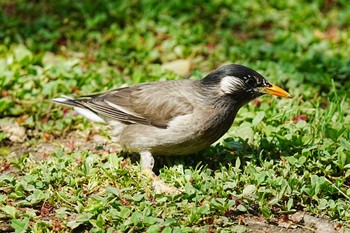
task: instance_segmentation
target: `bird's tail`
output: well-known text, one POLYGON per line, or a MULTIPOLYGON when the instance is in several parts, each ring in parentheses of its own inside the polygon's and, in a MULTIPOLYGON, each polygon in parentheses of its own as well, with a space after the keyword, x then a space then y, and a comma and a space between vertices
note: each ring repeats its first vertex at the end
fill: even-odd
POLYGON ((63 105, 67 106, 76 107, 81 107, 81 105, 74 97, 62 95, 61 97, 56 98, 52 99, 53 102, 63 105))
POLYGON ((97 113, 91 109, 84 105, 82 101, 73 97, 63 95, 63 96, 56 98, 52 99, 53 102, 63 105, 73 107, 75 111, 92 121, 102 123, 106 123, 106 121, 97 113))

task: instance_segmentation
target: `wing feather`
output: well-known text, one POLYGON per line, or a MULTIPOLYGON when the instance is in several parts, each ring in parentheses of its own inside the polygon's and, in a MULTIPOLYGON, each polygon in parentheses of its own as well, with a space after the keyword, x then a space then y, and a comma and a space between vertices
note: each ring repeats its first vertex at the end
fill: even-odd
POLYGON ((152 125, 163 128, 166 128, 169 122, 176 117, 182 115, 191 114, 194 108, 192 100, 188 98, 187 94, 193 90, 191 87, 195 81, 189 80, 183 80, 181 81, 170 81, 151 83, 142 84, 134 86, 112 90, 105 93, 85 96, 79 99, 74 99, 81 105, 105 117, 133 124, 134 123, 152 125))

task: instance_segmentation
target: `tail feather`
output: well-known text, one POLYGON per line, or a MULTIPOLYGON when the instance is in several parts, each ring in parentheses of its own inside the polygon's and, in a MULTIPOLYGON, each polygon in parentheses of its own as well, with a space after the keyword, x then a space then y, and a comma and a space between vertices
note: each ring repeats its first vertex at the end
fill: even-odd
POLYGON ((64 105, 69 106, 75 107, 76 106, 80 106, 79 101, 75 100, 74 97, 62 95, 61 97, 56 98, 52 99, 53 102, 64 105))
POLYGON ((67 106, 73 107, 75 111, 92 121, 102 123, 106 123, 106 121, 98 114, 89 108, 84 105, 78 100, 73 97, 67 96, 63 96, 61 97, 60 97, 52 99, 53 102, 67 106))

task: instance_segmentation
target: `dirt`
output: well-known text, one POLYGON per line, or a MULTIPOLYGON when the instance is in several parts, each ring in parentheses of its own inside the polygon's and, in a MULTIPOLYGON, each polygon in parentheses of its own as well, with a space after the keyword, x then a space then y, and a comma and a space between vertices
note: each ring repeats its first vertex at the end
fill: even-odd
POLYGON ((344 232, 344 229, 336 229, 337 227, 335 224, 325 219, 321 218, 314 217, 309 214, 305 212, 297 212, 287 216, 282 217, 274 222, 267 222, 263 217, 257 218, 255 217, 246 219, 245 222, 249 232, 266 233, 301 233, 331 233, 344 232))
POLYGON ((95 133, 91 133, 87 131, 88 132, 72 132, 65 136, 60 138, 57 138, 51 135, 45 135, 41 138, 44 138, 38 142, 27 141, 23 143, 14 142, 7 141, 0 144, 0 148, 3 147, 9 148, 9 153, 17 157, 22 155, 26 153, 30 153, 32 158, 37 161, 45 159, 54 153, 58 150, 62 150, 68 153, 76 151, 106 152, 120 153, 121 147, 116 143, 111 142, 108 138, 95 133))

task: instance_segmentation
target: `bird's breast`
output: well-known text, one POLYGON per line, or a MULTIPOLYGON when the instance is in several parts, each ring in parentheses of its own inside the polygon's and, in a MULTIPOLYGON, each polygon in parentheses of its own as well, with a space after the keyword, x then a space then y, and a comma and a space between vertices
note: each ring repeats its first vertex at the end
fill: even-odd
POLYGON ((232 112, 227 111, 223 113, 215 109, 207 108, 209 109, 198 109, 191 114, 176 117, 169 123, 167 128, 163 129, 152 126, 133 124, 124 128, 120 135, 120 143, 128 150, 137 152, 148 151, 155 155, 169 156, 180 155, 186 155, 195 153, 208 147, 226 133, 232 124, 236 113, 236 111, 232 112))

